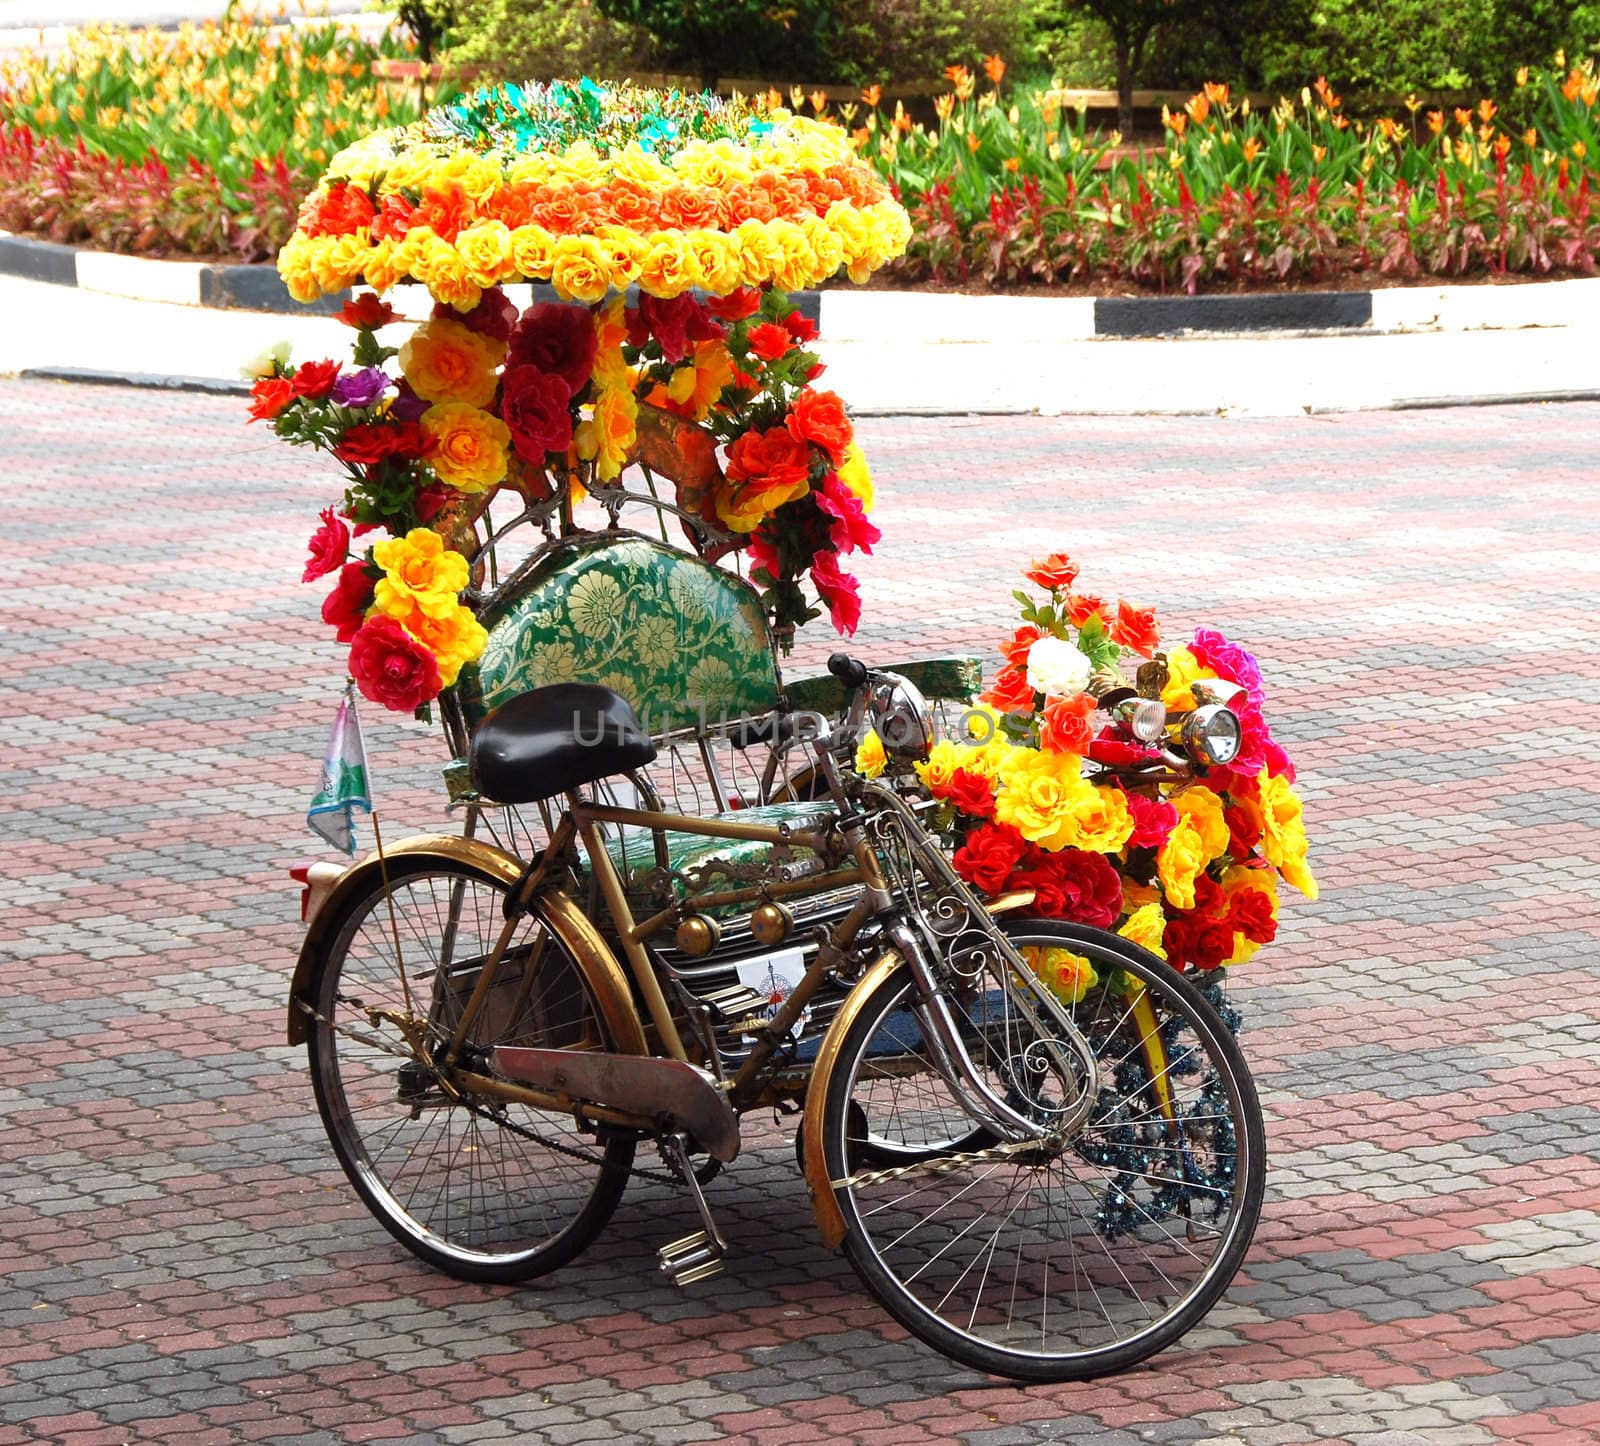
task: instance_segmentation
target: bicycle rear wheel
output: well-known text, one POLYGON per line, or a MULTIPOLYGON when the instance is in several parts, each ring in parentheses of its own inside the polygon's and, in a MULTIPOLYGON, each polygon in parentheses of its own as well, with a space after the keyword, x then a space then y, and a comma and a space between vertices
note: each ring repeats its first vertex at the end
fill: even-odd
MULTIPOLYGON (((910 1117, 925 1122, 923 1140, 960 1138, 963 1113, 933 1063, 907 970, 891 975, 853 1021, 828 1081, 823 1120, 824 1157, 847 1228, 845 1250, 865 1284, 903 1325, 944 1354, 980 1370, 1031 1382, 1082 1379, 1122 1370, 1175 1342, 1213 1307, 1242 1262, 1258 1217, 1264 1182, 1264 1137, 1257 1098, 1233 1034, 1197 989, 1152 955, 1111 934, 1032 920, 1006 929, 1023 950, 1066 950, 1092 964, 1096 979, 1068 1012, 1094 1049, 1099 1078, 1088 1120, 1071 1139, 1054 1147, 1014 1148, 983 1138, 978 1149, 953 1149, 899 1169, 877 1167, 874 1143, 910 1117)), ((1000 1096, 1044 1121, 1078 1090, 1067 1069, 1039 1063, 1061 1055, 1019 1039, 1016 1012, 1001 1008, 1001 985, 992 976, 963 999, 967 1048, 1000 1096)))
MULTIPOLYGON (((461 1279, 513 1284, 545 1273, 569 1261, 603 1228, 626 1188, 636 1144, 626 1132, 585 1132, 570 1115, 541 1111, 521 1103, 463 1095, 450 1085, 450 1074, 417 1063, 398 1024, 372 1010, 410 1017, 424 1026, 429 1051, 443 1048, 460 1018, 503 924, 504 888, 488 874, 456 860, 407 854, 389 863, 393 917, 381 883, 349 902, 329 932, 330 944, 310 983, 316 1016, 307 1041, 318 1108, 340 1163, 365 1204, 394 1237, 429 1263, 461 1279)), ((489 1051, 499 1045, 593 1050, 613 1047, 585 978, 554 934, 529 915, 519 924, 466 1038, 462 1063, 477 1072, 489 1071, 489 1051)))

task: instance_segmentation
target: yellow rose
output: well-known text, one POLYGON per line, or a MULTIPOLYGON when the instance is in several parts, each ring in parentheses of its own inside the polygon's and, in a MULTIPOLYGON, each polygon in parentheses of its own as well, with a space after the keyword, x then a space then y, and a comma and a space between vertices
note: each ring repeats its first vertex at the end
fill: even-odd
POLYGON ((668 231, 656 231, 646 237, 647 249, 642 260, 638 278, 640 288, 652 295, 665 299, 676 297, 695 286, 699 279, 693 256, 680 234, 668 231))
POLYGON ((685 241, 693 259, 693 264, 701 278, 700 284, 705 291, 715 295, 726 295, 742 286, 742 269, 739 249, 729 236, 717 231, 701 229, 687 233, 685 241))
POLYGON ((869 731, 857 748, 854 763, 855 771, 867 779, 875 779, 881 776, 886 766, 887 756, 881 739, 874 729, 869 731))
POLYGON ((457 150, 443 160, 431 173, 430 184, 439 190, 451 182, 459 183, 466 194, 477 206, 482 207, 492 198, 503 182, 503 172, 498 162, 466 150, 457 150))
POLYGON ((772 280, 784 261, 782 249, 768 233, 765 224, 752 218, 743 222, 733 231, 731 238, 738 250, 743 284, 760 285, 772 280))
POLYGON ((767 234, 771 242, 777 248, 778 258, 773 267, 772 278, 777 288, 788 293, 804 289, 813 284, 818 261, 802 228, 793 222, 779 219, 766 223, 767 234))
POLYGON ((543 183, 553 175, 557 164, 555 159, 549 152, 537 152, 520 155, 507 173, 507 181, 514 185, 543 183))
POLYGON ((505 357, 505 343, 475 333, 461 323, 448 319, 432 319, 419 325, 399 351, 400 370, 415 393, 425 401, 464 403, 474 407, 486 407, 492 402, 497 384, 495 369, 505 357))
POLYGON ((841 245, 844 263, 854 266, 866 253, 870 243, 870 231, 860 212, 849 202, 841 200, 831 204, 825 216, 825 224, 838 238, 841 245))
POLYGON ((456 247, 468 275, 474 283, 483 288, 491 287, 514 278, 518 272, 512 256, 511 231, 503 222, 496 220, 479 221, 462 231, 457 238, 456 247))
POLYGON ((552 158, 551 175, 570 182, 602 180, 606 170, 606 164, 589 140, 580 140, 568 146, 556 157, 552 158))
POLYGON ((870 512, 875 505, 875 488, 863 455, 858 445, 853 440, 847 447, 844 460, 835 471, 838 478, 859 500, 864 511, 870 512))
POLYGON ((1199 835, 1206 849, 1209 862, 1227 852, 1230 841, 1230 833, 1224 817, 1223 805, 1217 795, 1201 785, 1194 785, 1169 799, 1181 817, 1189 819, 1199 835))
POLYGON ((995 816, 997 822, 1011 824, 1026 838, 1049 850, 1058 850, 1074 843, 1079 833, 1075 810, 1093 802, 1094 787, 1081 777, 1081 761, 1076 755, 1041 751, 1030 748, 1014 748, 1001 766, 995 816))
POLYGON ((408 231, 399 244, 392 263, 401 277, 410 276, 424 281, 429 251, 439 239, 430 226, 417 226, 408 231))
POLYGON ((276 266, 291 296, 296 302, 309 303, 321 294, 311 265, 313 241, 301 232, 296 232, 280 250, 276 266))
POLYGON ((555 260, 556 239, 544 226, 526 225, 515 228, 511 234, 511 252, 517 275, 532 282, 548 279, 555 260))
POLYGON ((469 572, 467 560, 459 553, 446 549, 442 538, 429 528, 415 528, 403 536, 380 541, 373 549, 374 560, 386 573, 376 584, 374 597, 378 610, 404 622, 416 610, 434 619, 450 616, 458 605, 456 597, 467 584, 469 572))
POLYGON ((595 313, 596 355, 592 374, 599 389, 625 388, 631 390, 634 382, 634 372, 627 366, 622 350, 627 337, 626 303, 624 296, 618 295, 595 313))
POLYGON ((400 263, 401 250, 399 244, 388 237, 374 245, 366 263, 365 275, 368 285, 381 294, 388 291, 398 284, 405 271, 400 263))
POLYGON ((434 654, 444 687, 456 683, 461 666, 481 656, 487 643, 487 633, 470 610, 451 599, 451 608, 436 617, 419 607, 400 620, 407 631, 434 654))
POLYGON ((637 141, 630 141, 620 154, 614 154, 611 159, 612 174, 619 179, 633 182, 648 190, 659 190, 671 181, 673 175, 662 162, 642 148, 637 141))
POLYGON ((682 179, 724 191, 733 185, 750 182, 754 174, 748 153, 727 137, 711 141, 693 141, 673 158, 672 166, 682 179))
POLYGON ((791 484, 763 487, 753 483, 745 484, 723 483, 718 486, 714 501, 718 517, 730 530, 745 533, 753 532, 765 518, 790 501, 806 495, 809 490, 809 480, 803 478, 791 484))
POLYGON ((1117 787, 1090 785, 1088 792, 1072 808, 1075 832, 1065 845, 1093 852, 1109 854, 1120 850, 1126 843, 1133 830, 1134 822, 1123 792, 1117 787))
POLYGON ((1281 777, 1272 777, 1264 769, 1258 779, 1260 790, 1260 810, 1263 824, 1262 853, 1302 895, 1312 900, 1319 898, 1319 887, 1307 864, 1308 840, 1304 827, 1301 802, 1287 781, 1281 777))
POLYGON ((500 419, 474 406, 453 402, 443 402, 430 407, 421 418, 422 431, 435 445, 432 464, 442 481, 462 492, 480 493, 500 482, 506 476, 510 431, 500 419))
POLYGON ((731 357, 722 341, 713 338, 693 343, 689 360, 673 372, 666 389, 671 400, 690 409, 695 420, 704 419, 734 377, 731 357))
POLYGON ((1164 912, 1159 902, 1145 903, 1133 910, 1117 931, 1120 935, 1161 958, 1166 958, 1163 942, 1165 922, 1164 912))
MULTIPOLYGON (((1221 886, 1224 897, 1229 900, 1246 891, 1260 893, 1268 899, 1272 918, 1276 919, 1279 912, 1279 901, 1275 875, 1271 870, 1241 866, 1236 866, 1227 870, 1222 877, 1221 886)), ((1247 961, 1258 951, 1261 945, 1237 930, 1234 935, 1234 952, 1224 963, 1229 966, 1247 961)))
POLYGON ((1157 853, 1157 872, 1167 899, 1174 907, 1184 910, 1193 909, 1195 902, 1195 883, 1210 859, 1204 839, 1191 817, 1181 818, 1157 853))
POLYGON ((1030 968, 1065 1004, 1079 1003, 1100 980, 1091 960, 1061 948, 1032 946, 1021 951, 1030 968))
POLYGON ((594 237, 604 250, 612 289, 621 292, 639 278, 648 249, 646 241, 635 232, 625 227, 609 224, 596 228, 594 237))
POLYGON ((610 274, 606 248, 592 236, 568 236, 560 239, 556 244, 550 280, 561 299, 590 303, 599 302, 610 288, 610 274))
POLYGON ((464 259, 454 246, 437 238, 429 245, 423 261, 424 271, 420 273, 434 299, 464 312, 473 309, 481 298, 482 287, 472 278, 464 259))
POLYGON ((619 475, 636 439, 637 404, 630 388, 604 388, 594 406, 593 418, 579 424, 575 432, 575 439, 580 456, 594 460, 597 478, 607 483, 619 475))
POLYGON ((926 761, 915 763, 915 770, 921 782, 931 792, 937 792, 947 788, 955 772, 959 769, 970 769, 972 757, 979 749, 950 740, 941 740, 933 746, 926 761))
POLYGON ((1170 711, 1186 711, 1194 708, 1196 704, 1191 691, 1192 682, 1207 675, 1189 648, 1181 647, 1167 651, 1168 680, 1162 691, 1162 701, 1170 711))
POLYGON ((798 223, 815 257, 815 273, 818 281, 833 276, 845 263, 845 250, 843 240, 821 217, 806 216, 798 223))
POLYGON ((404 191, 419 192, 426 188, 438 162, 434 154, 424 147, 415 147, 399 154, 388 167, 382 185, 382 190, 386 195, 404 191))

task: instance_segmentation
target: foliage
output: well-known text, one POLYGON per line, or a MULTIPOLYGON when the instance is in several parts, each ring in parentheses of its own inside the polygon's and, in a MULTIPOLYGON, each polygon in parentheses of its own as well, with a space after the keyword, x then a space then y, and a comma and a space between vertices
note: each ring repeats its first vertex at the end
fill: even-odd
POLYGON ((791 0, 780 7, 769 0, 697 0, 691 5, 679 0, 596 0, 601 11, 607 18, 641 27, 658 39, 669 62, 698 74, 709 88, 718 77, 783 75, 810 79, 819 75, 837 35, 837 17, 831 0, 791 0))
POLYGON ((820 74, 793 78, 856 83, 927 81, 936 77, 953 61, 975 66, 985 54, 999 53, 1036 63, 1036 14, 1029 0, 961 0, 945 4, 936 0, 864 0, 839 7, 839 42, 820 74))
POLYGON ((610 19, 590 0, 459 0, 455 44, 448 54, 451 64, 476 70, 485 80, 517 82, 583 75, 614 79, 630 73, 658 69, 661 63, 652 36, 639 27, 610 19))
POLYGON ((438 51, 448 43, 459 20, 458 7, 454 0, 384 0, 384 4, 410 33, 416 43, 419 59, 425 63, 433 61, 438 51))
POLYGON ((978 94, 975 77, 955 67, 955 92, 939 98, 933 129, 873 110, 854 134, 913 214, 913 242, 897 270, 906 279, 992 286, 1120 281, 1161 289, 1313 282, 1352 272, 1394 276, 1593 270, 1600 251, 1600 217, 1593 216, 1600 142, 1600 82, 1590 61, 1566 73, 1522 72, 1516 87, 1535 123, 1513 133, 1493 100, 1447 111, 1410 102, 1402 119, 1383 117, 1371 126, 1347 118, 1339 95, 1323 80, 1265 113, 1231 101, 1228 86, 1208 85, 1181 111, 1165 116, 1166 145, 1137 157, 1107 155, 1118 136, 1089 132, 1048 94, 1002 97, 1004 68, 995 58, 987 67, 993 88, 978 94))
POLYGON ((335 151, 373 128, 374 120, 407 121, 416 113, 407 103, 393 103, 369 76, 372 59, 399 51, 392 41, 380 49, 332 24, 280 31, 234 21, 164 32, 90 28, 74 32, 66 51, 53 59, 29 53, 0 65, 0 227, 152 254, 234 254, 251 260, 271 255, 293 230, 295 205, 335 151))

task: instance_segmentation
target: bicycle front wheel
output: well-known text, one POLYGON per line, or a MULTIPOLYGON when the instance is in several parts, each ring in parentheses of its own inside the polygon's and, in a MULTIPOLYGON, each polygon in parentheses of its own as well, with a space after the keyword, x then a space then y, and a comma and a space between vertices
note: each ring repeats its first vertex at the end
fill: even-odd
MULTIPOLYGON (((1074 965, 1083 996, 1065 1008, 1093 1048, 1099 1078, 1086 1123, 1064 1143, 1019 1149, 978 1131, 976 1148, 951 1148, 898 1168, 882 1168, 878 1139, 903 1135, 902 1120, 923 1121, 924 1140, 961 1138, 964 1113, 934 1063, 908 970, 890 976, 852 1022, 831 1073, 824 1102, 823 1140, 830 1180, 846 1221, 845 1251, 868 1289, 914 1334, 958 1362, 995 1374, 1032 1382, 1082 1379, 1119 1371, 1174 1343, 1212 1308, 1243 1261, 1259 1212, 1264 1182, 1264 1137, 1257 1097, 1232 1032, 1197 989, 1155 957, 1115 935, 1033 920, 1006 929, 1037 969, 1060 968, 1062 950, 1091 966, 1074 965)), ((1012 1107, 1046 1121, 1080 1086, 1058 1062, 1066 1056, 1021 1025, 1028 1012, 1005 1006, 1006 985, 991 977, 960 1000, 961 1032, 971 1057, 1012 1107)))
MULTIPOLYGON (((310 984, 316 1012, 308 1040, 311 1074, 320 1113, 339 1160, 362 1200, 394 1237, 432 1265, 462 1279, 512 1284, 548 1272, 569 1261, 603 1228, 624 1192, 636 1146, 627 1133, 582 1130, 571 1116, 453 1089, 450 1070, 418 1062, 398 1019, 423 1031, 428 1060, 442 1052, 472 996, 504 921, 504 887, 489 875, 456 860, 404 854, 389 863, 389 898, 380 883, 344 907, 310 984)), ((585 977, 555 935, 531 915, 520 922, 467 1031, 461 1063, 485 1073, 495 1045, 594 1050, 613 1047, 585 977)))

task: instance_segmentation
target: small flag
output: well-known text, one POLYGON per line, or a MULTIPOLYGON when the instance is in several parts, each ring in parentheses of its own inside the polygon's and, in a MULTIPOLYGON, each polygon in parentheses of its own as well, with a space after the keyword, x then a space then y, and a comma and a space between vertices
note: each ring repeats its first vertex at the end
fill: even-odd
POLYGON ((366 755, 355 702, 353 684, 347 684, 346 692, 340 703, 323 761, 320 787, 307 810, 307 825, 331 845, 351 855, 355 852, 354 809, 372 812, 366 755))

